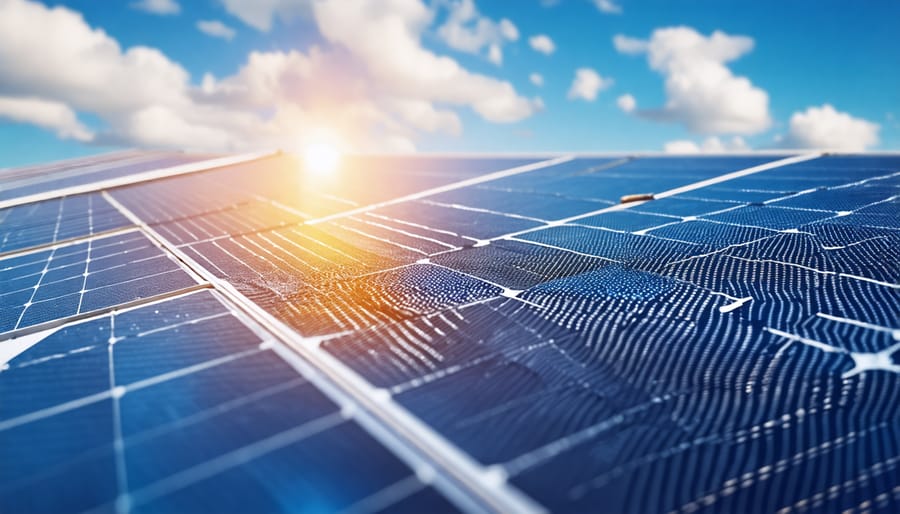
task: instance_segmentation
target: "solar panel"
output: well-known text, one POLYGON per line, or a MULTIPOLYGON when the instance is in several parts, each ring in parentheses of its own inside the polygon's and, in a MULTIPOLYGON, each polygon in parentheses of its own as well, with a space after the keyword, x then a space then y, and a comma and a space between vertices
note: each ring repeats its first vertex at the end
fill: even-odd
MULTIPOLYGON (((443 512, 448 511, 734 512, 900 510, 900 435, 896 421, 900 342, 900 157, 895 155, 565 156, 548 158, 352 157, 335 176, 315 176, 290 156, 281 154, 228 165, 199 161, 174 173, 118 175, 119 182, 70 195, 62 178, 37 201, 24 200, 0 213, 0 358, 0 510, 5 512, 111 510, 120 512, 253 511, 443 512), (629 194, 645 200, 620 203, 629 194)), ((117 162, 82 160, 54 165, 66 177, 95 178, 93 169, 117 162)), ((0 174, 21 182, 38 172, 29 169, 0 174)))
POLYGON ((130 151, 45 165, 34 166, 12 170, 0 170, 3 186, 0 190, 0 200, 10 200, 22 197, 44 193, 66 187, 83 186, 105 180, 125 177, 141 172, 157 170, 208 159, 212 157, 208 155, 195 155, 161 152, 146 152, 130 151))
POLYGON ((128 226, 131 223, 98 194, 86 194, 15 206, 0 210, 0 256, 18 250, 51 244, 70 239, 93 235, 128 226))

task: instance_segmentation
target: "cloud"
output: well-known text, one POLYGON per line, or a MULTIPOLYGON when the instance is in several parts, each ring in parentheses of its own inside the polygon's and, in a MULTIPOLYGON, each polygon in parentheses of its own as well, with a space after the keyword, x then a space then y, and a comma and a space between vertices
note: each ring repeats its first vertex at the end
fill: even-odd
POLYGON ((0 96, 0 118, 5 118, 13 121, 31 124, 54 131, 61 139, 73 139, 78 141, 87 142, 93 140, 94 134, 78 120, 75 112, 69 107, 63 103, 33 98, 17 98, 0 96))
POLYGON ((648 42, 637 38, 633 38, 619 34, 613 37, 614 48, 619 52, 628 55, 638 55, 646 52, 649 46, 648 42))
POLYGON ((819 107, 810 107, 801 112, 795 112, 790 118, 788 135, 782 139, 780 146, 787 148, 803 148, 846 151, 861 151, 878 144, 880 125, 864 119, 854 117, 847 113, 838 111, 831 104, 825 104, 819 107))
POLYGON ((234 29, 217 20, 199 20, 196 25, 200 31, 212 37, 216 37, 228 40, 233 39, 236 33, 234 29))
POLYGON ((175 0, 141 0, 131 4, 135 8, 152 14, 161 15, 169 15, 178 14, 181 9, 179 3, 175 0))
POLYGON ((541 109, 541 101, 520 96, 510 83, 468 71, 452 59, 422 48, 420 37, 431 21, 431 12, 419 0, 319 0, 311 12, 326 41, 305 51, 252 52, 238 73, 218 78, 207 73, 200 84, 193 84, 189 72, 156 49, 140 46, 125 48, 103 31, 88 25, 79 13, 64 7, 51 8, 29 0, 0 0, 0 69, 16 71, 0 74, 0 97, 7 99, 3 115, 45 127, 64 137, 109 144, 219 151, 236 151, 302 147, 305 141, 321 131, 339 135, 341 146, 358 151, 409 151, 420 132, 461 133, 462 125, 455 108, 470 108, 490 122, 514 122, 541 109), (97 118, 100 126, 94 135, 76 120, 79 112, 97 118), (389 9, 380 9, 388 1, 396 5, 389 9), (31 115, 23 106, 36 108, 31 115), (65 35, 50 38, 46 34, 65 35))
MULTIPOLYGON (((446 103, 455 106, 468 106, 486 120, 499 123, 519 121, 533 114, 539 107, 537 101, 519 96, 509 82, 470 72, 450 57, 439 55, 425 48, 421 42, 422 35, 434 20, 434 11, 421 0, 271 0, 263 2, 255 0, 223 0, 228 10, 249 24, 266 31, 276 17, 286 21, 302 13, 308 13, 326 41, 349 52, 361 69, 372 82, 377 96, 446 103)), ((462 1, 454 4, 461 19, 475 20, 475 27, 482 18, 475 13, 473 3, 462 1)), ((468 39, 472 34, 466 31, 453 35, 454 44, 472 49, 482 43, 479 37, 468 39)), ((519 33, 511 22, 501 20, 495 27, 501 38, 508 40, 519 33)), ((502 61, 502 54, 489 48, 489 56, 495 64, 502 61)))
POLYGON ((568 93, 568 99, 581 99, 590 102, 595 100, 599 92, 608 88, 612 85, 613 81, 612 79, 602 77, 595 70, 583 67, 576 70, 574 79, 568 93))
POLYGON ((542 34, 529 38, 529 43, 532 49, 543 54, 548 55, 552 54, 556 48, 554 42, 549 36, 542 34))
POLYGON ((753 85, 747 77, 735 76, 725 64, 750 52, 754 45, 753 39, 745 36, 732 36, 717 30, 707 37, 688 27, 673 27, 655 30, 648 41, 620 35, 613 37, 614 47, 621 53, 632 55, 646 54, 650 67, 665 76, 666 103, 662 108, 640 111, 642 116, 655 120, 680 123, 692 132, 700 134, 754 134, 767 130, 771 125, 767 92, 753 85))
POLYGON ((529 76, 529 81, 534 85, 540 87, 542 87, 544 83, 544 78, 541 74, 534 72, 536 73, 531 73, 529 76))
POLYGON ((501 19, 499 23, 480 15, 473 0, 455 0, 448 4, 449 14, 445 23, 437 29, 437 34, 449 47, 465 52, 476 54, 488 47, 488 57, 491 62, 498 65, 502 63, 502 51, 501 46, 508 41, 516 41, 519 37, 519 32, 515 25, 508 19, 501 19))
POLYGON ((62 7, 49 8, 39 3, 22 0, 2 0, 0 4, 0 69, 16 71, 0 74, 0 94, 8 96, 30 96, 63 103, 78 111, 88 111, 114 117, 123 116, 143 106, 159 103, 176 105, 190 102, 186 92, 190 74, 155 49, 139 46, 124 50, 103 31, 91 29, 80 14, 62 7), (42 31, 35 31, 32 27, 41 27, 42 31))
POLYGON ((622 95, 617 98, 617 105, 623 112, 627 113, 631 113, 636 109, 637 105, 636 99, 630 94, 627 93, 622 95))
POLYGON ((594 0, 595 6, 602 12, 608 14, 621 14, 622 10, 621 6, 616 3, 612 0, 594 0))
POLYGON ((713 153, 718 153, 739 152, 748 151, 749 147, 741 136, 735 136, 729 140, 724 141, 717 137, 713 136, 705 139, 700 145, 692 140, 676 140, 665 143, 664 148, 665 153, 682 154, 713 153))
POLYGON ((499 45, 494 44, 490 46, 488 52, 488 60, 492 63, 498 66, 502 65, 503 57, 502 51, 499 45))
POLYGON ((431 20, 431 11, 419 0, 324 0, 314 4, 313 12, 321 32, 326 39, 346 49, 358 59, 383 91, 395 96, 441 102, 459 106, 469 106, 486 120, 494 122, 514 122, 528 117, 537 110, 536 101, 519 96, 509 82, 470 72, 449 57, 437 55, 421 45, 421 35, 431 20))
POLYGON ((436 109, 430 102, 418 100, 395 100, 391 107, 407 122, 416 128, 429 132, 441 132, 453 135, 459 135, 462 131, 462 124, 458 116, 453 111, 436 109))

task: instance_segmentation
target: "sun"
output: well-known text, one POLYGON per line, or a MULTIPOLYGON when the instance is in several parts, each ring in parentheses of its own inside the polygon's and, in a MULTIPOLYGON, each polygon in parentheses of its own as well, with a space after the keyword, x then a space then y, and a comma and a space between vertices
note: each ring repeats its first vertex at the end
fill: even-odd
POLYGON ((340 152, 333 146, 325 143, 315 143, 307 146, 303 153, 304 164, 306 169, 311 172, 320 175, 328 175, 332 174, 337 170, 341 156, 340 152))

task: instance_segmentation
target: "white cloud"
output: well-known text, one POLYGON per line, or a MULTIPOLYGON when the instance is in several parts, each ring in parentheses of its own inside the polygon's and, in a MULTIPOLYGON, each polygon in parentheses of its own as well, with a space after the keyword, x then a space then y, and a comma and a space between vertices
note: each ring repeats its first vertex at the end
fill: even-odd
POLYGON ((608 88, 612 85, 613 81, 612 79, 602 77, 595 70, 583 67, 576 70, 574 79, 568 93, 568 99, 580 99, 591 102, 595 100, 599 92, 608 88))
POLYGON ((480 53, 484 48, 488 48, 488 59, 496 65, 502 64, 502 51, 501 46, 508 41, 516 41, 519 37, 519 32, 515 25, 508 19, 503 19, 497 22, 481 15, 478 11, 473 0, 455 0, 447 4, 449 12, 446 22, 437 29, 437 34, 449 47, 465 52, 476 54, 480 53))
POLYGON ((84 142, 92 141, 94 134, 78 120, 75 112, 69 107, 63 103, 33 98, 16 98, 0 96, 0 118, 5 118, 13 121, 31 124, 54 131, 58 137, 65 139, 72 139, 84 142))
POLYGON ((529 38, 529 43, 532 49, 543 54, 548 55, 552 54, 556 48, 552 39, 546 35, 540 34, 529 38))
POLYGON ((638 55, 647 51, 649 45, 647 41, 618 34, 613 37, 614 48, 619 52, 628 55, 638 55))
POLYGON ((739 152, 748 151, 749 147, 741 136, 735 136, 728 140, 723 140, 718 137, 713 136, 705 139, 700 145, 692 140, 676 140, 665 143, 664 148, 665 153, 682 154, 711 153, 718 153, 739 152))
POLYGON ((617 98, 617 105, 623 112, 627 113, 631 113, 636 109, 637 105, 636 98, 632 95, 627 93, 622 95, 617 98))
POLYGON ((0 69, 16 71, 0 74, 0 94, 12 96, 31 96, 63 103, 78 111, 123 115, 142 106, 158 103, 177 104, 189 101, 186 92, 189 76, 185 70, 155 49, 139 46, 124 50, 103 31, 91 29, 80 15, 65 8, 48 8, 39 3, 20 0, 5 0, 0 3, 0 69), (35 31, 33 27, 41 27, 42 31, 35 31))
POLYGON ((701 152, 700 146, 692 140, 675 140, 664 143, 664 152, 675 154, 695 154, 701 152))
POLYGON ((133 7, 149 13, 160 15, 170 15, 180 13, 180 4, 175 0, 141 0, 132 4, 133 7))
POLYGON ((492 63, 498 66, 502 65, 503 59, 503 55, 499 45, 494 44, 489 47, 488 54, 488 60, 492 63))
POLYGON ((216 37, 228 40, 233 39, 236 33, 234 29, 217 20, 199 20, 196 25, 200 31, 212 37, 216 37))
POLYGON ((529 76, 529 81, 534 85, 540 87, 542 87, 544 83, 544 78, 541 74, 534 72, 536 73, 531 73, 529 76))
POLYGON ((419 100, 397 100, 392 105, 394 110, 406 121, 416 128, 429 132, 441 132, 453 135, 459 135, 462 131, 462 124, 460 119, 453 111, 436 109, 430 102, 419 100))
POLYGON ((616 3, 612 0, 594 0, 595 6, 602 12, 608 14, 621 14, 622 10, 621 6, 616 3))
POLYGON ((314 4, 314 15, 320 30, 326 39, 347 49, 364 65, 381 89, 396 96, 426 100, 471 107, 486 120, 496 122, 514 122, 530 116, 536 109, 535 102, 518 95, 510 83, 467 71, 451 58, 438 55, 423 47, 420 40, 422 33, 431 21, 431 11, 419 0, 324 0, 314 4))
MULTIPOLYGON (((428 10, 427 24, 432 21, 436 12, 441 9, 445 9, 449 12, 445 23, 437 29, 438 37, 453 49, 474 54, 482 54, 492 63, 499 65, 503 62, 502 47, 505 43, 518 40, 519 30, 512 21, 505 18, 495 21, 480 14, 473 0, 435 0, 428 10)), ((326 3, 330 0, 221 0, 227 11, 258 30, 269 32, 276 18, 288 22, 299 16, 307 15, 312 16, 315 3, 326 3)), ((421 10, 421 0, 405 1, 387 0, 381 3, 363 0, 358 5, 346 6, 352 10, 347 12, 359 14, 370 8, 383 11, 401 9, 401 17, 421 10)))
POLYGON ((788 134, 782 141, 781 146, 789 148, 806 148, 845 151, 861 151, 878 144, 880 125, 864 119, 854 117, 847 113, 838 111, 831 104, 825 104, 820 107, 810 107, 802 112, 796 112, 791 116, 788 134))
POLYGON ((505 19, 501 19, 499 26, 501 35, 505 38, 511 41, 516 41, 519 37, 519 32, 516 26, 509 20, 504 18, 505 19))
POLYGON ((771 125, 767 92, 753 85, 747 77, 735 76, 725 64, 753 50, 754 40, 745 36, 732 36, 716 30, 707 38, 688 26, 656 29, 648 41, 620 35, 613 37, 614 46, 619 52, 632 55, 646 53, 650 67, 664 76, 667 99, 663 108, 640 111, 642 115, 656 120, 682 123, 692 132, 700 134, 754 134, 767 130, 771 125))
POLYGON ((421 0, 319 0, 310 13, 326 39, 324 48, 314 47, 305 52, 287 51, 253 52, 238 73, 220 78, 207 74, 199 85, 192 84, 189 72, 156 49, 138 46, 125 49, 102 30, 90 27, 79 13, 64 7, 51 8, 29 0, 0 0, 0 69, 16 71, 0 74, 0 97, 14 99, 5 106, 4 115, 49 128, 62 136, 100 143, 222 151, 236 151, 302 147, 304 141, 323 131, 332 134, 344 148, 361 151, 409 150, 421 131, 459 134, 463 128, 455 108, 469 107, 489 121, 510 122, 525 118, 541 108, 541 101, 520 96, 510 83, 463 69, 455 60, 424 49, 419 39, 433 18, 421 0), (79 112, 101 120, 101 127, 94 135, 76 120, 79 112), (40 99, 40 112, 25 117, 21 102, 23 98, 40 99))

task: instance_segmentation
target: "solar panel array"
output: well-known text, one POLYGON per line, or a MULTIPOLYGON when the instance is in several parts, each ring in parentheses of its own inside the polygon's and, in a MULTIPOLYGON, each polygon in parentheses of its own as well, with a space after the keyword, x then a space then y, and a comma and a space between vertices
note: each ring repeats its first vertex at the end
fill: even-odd
POLYGON ((219 158, 134 152, 0 172, 0 497, 1 512, 109 511, 372 512, 518 511, 683 512, 897 511, 900 507, 900 258, 900 155, 754 155, 702 157, 630 156, 527 158, 352 157, 332 176, 315 175, 291 156, 278 154, 223 166, 219 158), (654 199, 620 204, 620 196, 650 193, 654 199))

